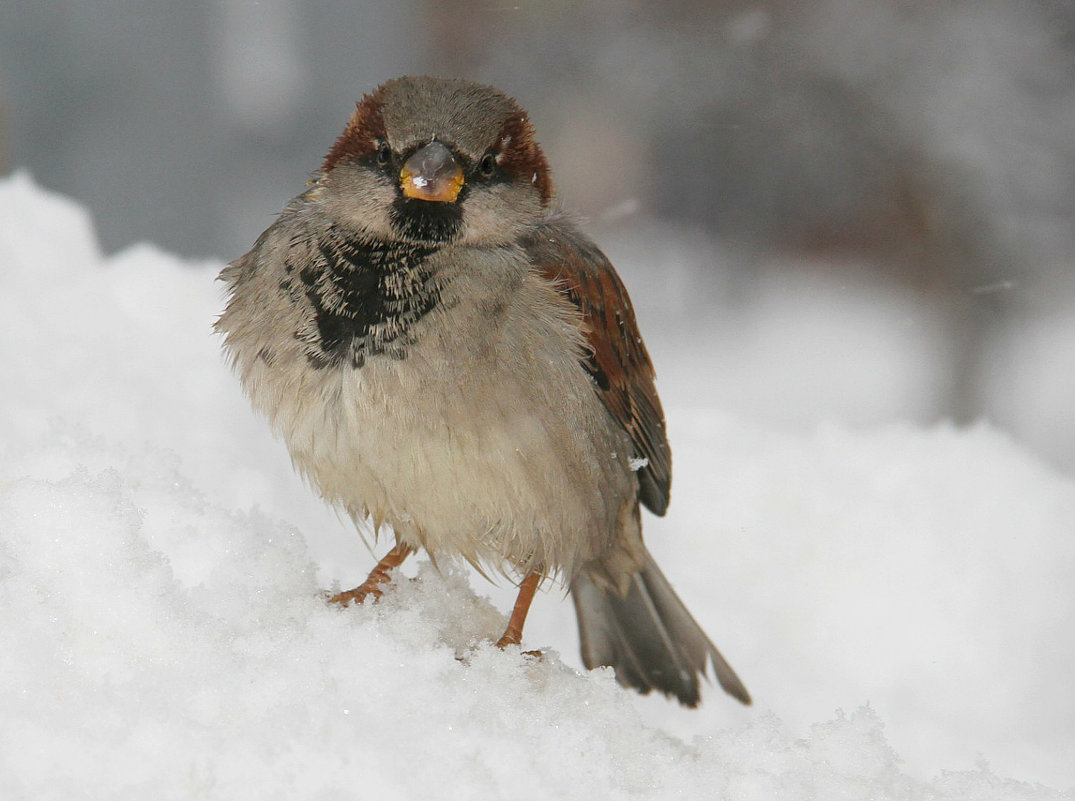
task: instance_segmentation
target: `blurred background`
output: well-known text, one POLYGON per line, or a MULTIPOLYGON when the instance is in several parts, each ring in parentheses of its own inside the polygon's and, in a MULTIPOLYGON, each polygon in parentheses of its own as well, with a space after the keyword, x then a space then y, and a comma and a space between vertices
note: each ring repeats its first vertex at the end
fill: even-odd
POLYGON ((0 163, 89 206, 106 252, 147 240, 184 256, 232 259, 244 252, 288 199, 301 191, 364 91, 395 75, 418 72, 459 75, 498 85, 529 110, 552 164, 559 196, 617 263, 631 291, 670 406, 712 405, 775 427, 811 427, 824 420, 868 427, 896 420, 994 422, 1063 470, 1075 466, 1075 1, 1019 0, 748 2, 744 0, 480 2, 313 0, 6 0, 0 10, 0 163))

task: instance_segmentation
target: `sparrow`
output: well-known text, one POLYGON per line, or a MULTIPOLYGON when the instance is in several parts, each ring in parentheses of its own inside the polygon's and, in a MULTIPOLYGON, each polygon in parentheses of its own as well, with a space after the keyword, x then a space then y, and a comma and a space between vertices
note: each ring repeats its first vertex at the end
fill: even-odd
POLYGON ((576 610, 585 667, 612 666, 619 683, 646 693, 656 689, 692 708, 700 702, 700 681, 710 663, 723 690, 744 703, 751 703, 746 688, 679 599, 643 543, 639 505, 663 516, 669 501, 672 462, 654 374, 626 289, 608 259, 555 205, 550 170, 527 114, 513 99, 492 87, 453 78, 420 76, 392 79, 363 97, 305 192, 294 198, 248 252, 221 271, 228 301, 215 326, 251 403, 285 442, 296 468, 327 501, 375 532, 389 528, 395 544, 361 585, 330 599, 344 605, 380 595, 394 568, 420 548, 434 559, 464 558, 485 575, 496 571, 519 585, 518 598, 498 646, 518 645, 535 590, 546 580, 566 582, 576 610))

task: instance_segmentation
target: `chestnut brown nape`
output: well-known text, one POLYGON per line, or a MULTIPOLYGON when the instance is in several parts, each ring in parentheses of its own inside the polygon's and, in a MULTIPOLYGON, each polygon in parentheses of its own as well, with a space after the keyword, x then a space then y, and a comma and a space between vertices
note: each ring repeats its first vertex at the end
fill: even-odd
POLYGON ((368 93, 359 101, 344 130, 337 139, 323 161, 322 172, 328 172, 341 160, 358 160, 371 158, 375 154, 377 140, 385 138, 386 134, 382 111, 382 97, 384 88, 380 87, 372 93, 368 93))
POLYGON ((520 113, 509 118, 505 123, 501 131, 501 141, 509 141, 501 164, 505 170, 515 175, 521 180, 530 181, 538 191, 543 205, 547 205, 553 196, 553 188, 549 164, 540 146, 536 140, 534 129, 525 113, 520 113))

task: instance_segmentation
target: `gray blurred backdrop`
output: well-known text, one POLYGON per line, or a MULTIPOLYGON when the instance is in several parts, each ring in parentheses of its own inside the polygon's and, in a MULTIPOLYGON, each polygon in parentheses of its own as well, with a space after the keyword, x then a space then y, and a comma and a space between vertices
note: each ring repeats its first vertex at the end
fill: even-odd
POLYGON ((106 252, 144 239, 186 256, 231 259, 243 253, 288 198, 300 191, 363 93, 389 77, 416 71, 460 75, 496 84, 529 108, 548 153, 561 200, 580 214, 625 273, 653 350, 706 402, 773 424, 808 424, 825 418, 870 425, 901 419, 998 422, 1057 465, 1075 467, 1075 224, 1075 3, 1070 0, 903 0, 564 2, 265 0, 5 0, 0 15, 0 157, 5 171, 20 170, 89 206, 106 252))

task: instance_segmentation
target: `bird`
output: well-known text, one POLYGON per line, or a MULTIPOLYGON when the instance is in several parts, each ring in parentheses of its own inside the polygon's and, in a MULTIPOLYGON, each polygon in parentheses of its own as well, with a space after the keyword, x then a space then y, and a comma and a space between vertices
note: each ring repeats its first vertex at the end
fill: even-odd
POLYGON ((670 500, 671 458, 653 367, 623 283, 607 257, 558 205, 547 160, 528 114, 516 100, 493 87, 458 78, 404 75, 365 93, 304 192, 293 198, 247 253, 221 270, 227 302, 214 327, 251 403, 286 445, 295 468, 328 503, 344 511, 361 530, 390 531, 395 543, 361 585, 330 598, 341 606, 380 596, 394 569, 420 548, 437 560, 466 560, 484 574, 502 574, 520 588, 499 647, 519 645, 528 610, 539 586, 564 582, 574 602, 584 666, 611 666, 620 685, 646 693, 655 690, 695 708, 710 664, 722 689, 746 705, 752 701, 744 685, 681 601, 642 541, 640 506, 663 516, 670 500))

